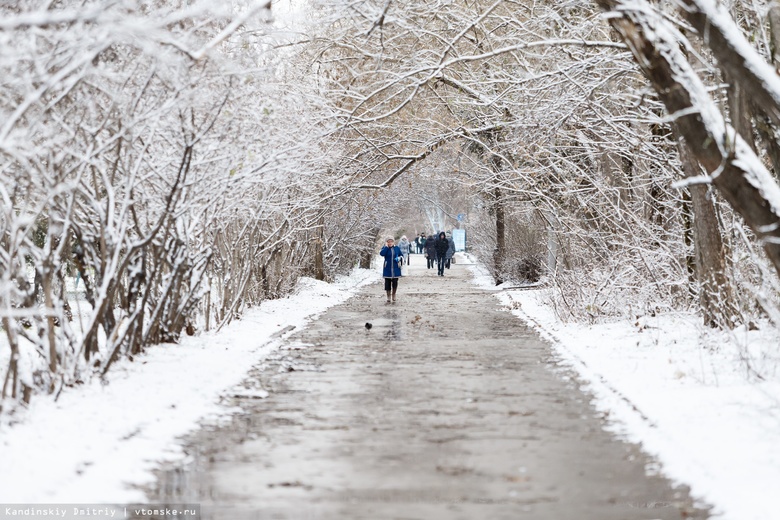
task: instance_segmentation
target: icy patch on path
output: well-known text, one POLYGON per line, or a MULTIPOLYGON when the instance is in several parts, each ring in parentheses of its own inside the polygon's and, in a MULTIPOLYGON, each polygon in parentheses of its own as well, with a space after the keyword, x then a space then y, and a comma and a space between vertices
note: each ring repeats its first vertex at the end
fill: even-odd
POLYGON ((192 430, 203 419, 215 420, 227 411, 219 405, 219 397, 241 381, 251 367, 280 346, 283 337, 331 307, 345 301, 362 286, 380 279, 374 270, 356 270, 351 276, 340 278, 334 285, 303 278, 292 297, 267 302, 246 312, 242 318, 219 332, 183 338, 180 343, 154 346, 133 362, 125 361, 116 364, 108 374, 108 385, 95 380, 81 388, 66 389, 56 403, 51 398, 37 396, 18 424, 0 424, 0 503, 129 503, 146 501, 143 493, 130 487, 153 482, 152 470, 158 461, 183 457, 175 439, 192 430))

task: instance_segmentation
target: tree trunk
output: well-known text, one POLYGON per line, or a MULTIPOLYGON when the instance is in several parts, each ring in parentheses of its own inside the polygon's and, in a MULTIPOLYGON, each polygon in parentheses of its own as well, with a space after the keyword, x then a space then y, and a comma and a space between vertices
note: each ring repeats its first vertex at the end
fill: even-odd
POLYGON ((371 264, 373 257, 373 250, 367 250, 361 257, 359 267, 365 269, 371 269, 371 264))
POLYGON ((683 220, 683 241, 686 247, 694 250, 693 255, 686 252, 685 259, 685 265, 688 276, 688 292, 692 299, 698 299, 696 262, 695 252, 696 248, 695 241, 693 234, 693 211, 690 190, 682 190, 682 208, 681 213, 683 220))
MULTIPOLYGON (((695 257, 695 271, 699 287, 699 302, 705 323, 711 326, 725 326, 730 328, 735 325, 736 306, 726 274, 725 268, 726 264, 720 228, 711 194, 707 185, 695 184, 689 187, 693 212, 692 226, 695 257)), ((678 139, 678 148, 685 175, 690 178, 700 175, 700 167, 691 156, 684 142, 678 139)))
POLYGON ((780 178, 780 144, 776 130, 772 125, 768 117, 757 107, 751 103, 751 108, 753 112, 756 129, 762 144, 765 148, 772 164, 772 168, 775 179, 780 178))
POLYGON ((500 188, 495 188, 494 194, 495 198, 494 204, 496 229, 496 247, 494 251, 494 273, 496 286, 504 283, 503 274, 503 266, 506 253, 505 234, 505 210, 503 197, 500 188))
POLYGON ((18 377, 18 362, 19 356, 17 335, 14 322, 13 324, 10 318, 3 317, 1 321, 2 325, 5 330, 9 341, 11 352, 8 369, 4 378, 2 386, 2 392, 0 392, 0 410, 2 407, 2 403, 8 395, 8 389, 9 381, 11 384, 11 397, 16 398, 16 388, 18 377))
MULTIPOLYGON (((209 274, 208 281, 208 286, 209 290, 206 292, 205 299, 205 306, 204 304, 205 312, 205 332, 208 332, 210 329, 211 307, 212 278, 209 274)), ((267 288, 266 269, 264 264, 261 269, 261 286, 263 290, 263 297, 265 297, 267 288)))
POLYGON ((373 247, 373 243, 374 244, 378 238, 380 229, 375 228, 370 231, 369 234, 372 240, 371 241, 372 247, 364 252, 360 259, 360 268, 367 269, 371 269, 371 264, 375 254, 373 247))
POLYGON ((321 217, 315 240, 315 278, 321 281, 325 280, 323 253, 324 243, 324 218, 321 217))
POLYGON ((545 222, 547 255, 546 262, 547 273, 553 275, 557 270, 560 245, 558 241, 557 232, 560 226, 560 223, 555 213, 547 209, 537 209, 542 218, 545 222))
MULTIPOLYGON (((13 322, 11 318, 3 317, 0 321, 8 339, 11 352, 8 370, 3 381, 2 390, 0 394, 0 407, 8 394, 8 386, 10 381, 10 394, 13 399, 17 398, 18 374, 19 350, 18 344, 17 323, 13 322)), ((11 311, 10 303, 4 298, 4 304, 5 310, 11 311)))
POLYGON ((772 64, 775 66, 776 73, 780 74, 780 2, 775 0, 770 7, 767 14, 770 28, 770 43, 772 64))
MULTIPOLYGON (((750 101, 750 107, 753 114, 756 129, 762 143, 766 148, 767 153, 771 161, 774 175, 776 179, 780 177, 780 142, 778 142, 777 127, 772 125, 771 120, 757 103, 750 101)), ((767 17, 769 21, 770 31, 769 35, 770 39, 771 57, 772 64, 775 68, 776 73, 780 74, 780 2, 774 1, 768 12, 767 17)))
POLYGON ((726 69, 723 70, 724 78, 728 85, 727 90, 727 95, 731 124, 737 132, 751 148, 756 153, 756 148, 752 128, 751 113, 749 100, 744 89, 732 76, 726 69))
POLYGON ((54 377, 57 371, 58 363, 58 358, 56 344, 55 328, 54 305, 52 294, 53 267, 47 261, 44 265, 45 271, 43 278, 43 282, 44 302, 47 313, 46 322, 47 320, 47 337, 49 344, 49 368, 51 375, 52 386, 49 391, 54 391, 54 377))

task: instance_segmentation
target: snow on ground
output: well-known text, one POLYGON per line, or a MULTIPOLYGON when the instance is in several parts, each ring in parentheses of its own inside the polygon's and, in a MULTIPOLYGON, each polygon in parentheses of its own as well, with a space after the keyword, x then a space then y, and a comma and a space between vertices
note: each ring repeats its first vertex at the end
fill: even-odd
POLYGON ((621 436, 638 443, 659 462, 665 476, 691 487, 692 495, 714 506, 713 515, 720 520, 765 520, 779 517, 776 494, 780 478, 780 333, 767 324, 757 331, 748 331, 743 328, 730 332, 708 330, 692 315, 666 315, 639 318, 635 321, 589 325, 563 323, 544 302, 544 289, 508 289, 503 286, 496 287, 486 271, 477 265, 470 265, 477 285, 487 290, 496 290, 495 296, 514 313, 552 342, 563 363, 575 369, 595 398, 593 404, 611 419, 611 427, 621 436), (748 366, 762 375, 763 381, 757 379, 748 366))
MULTIPOLYGON (((0 423, 0 503, 144 503, 144 494, 132 487, 152 482, 152 471, 158 461, 184 457, 175 440, 195 428, 200 422, 217 421, 231 411, 219 405, 220 396, 233 392, 251 368, 280 345, 288 326, 300 328, 330 307, 343 302, 361 286, 379 279, 377 270, 355 270, 351 276, 340 278, 334 285, 303 278, 292 297, 265 302, 219 332, 183 338, 180 343, 155 346, 131 362, 125 360, 112 367, 105 385, 95 380, 79 388, 66 389, 56 402, 48 396, 36 396, 22 417, 14 416, 16 424, 0 423)), ((262 389, 240 389, 240 393, 254 392, 262 398, 262 389)))

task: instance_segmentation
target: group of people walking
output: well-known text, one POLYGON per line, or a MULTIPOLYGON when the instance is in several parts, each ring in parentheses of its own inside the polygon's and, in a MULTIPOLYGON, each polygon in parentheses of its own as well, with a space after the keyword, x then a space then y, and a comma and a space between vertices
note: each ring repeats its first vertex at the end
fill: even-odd
POLYGON ((441 231, 436 238, 420 233, 412 243, 403 235, 396 246, 394 237, 387 237, 385 243, 380 252, 380 256, 384 257, 383 274, 385 282, 385 289, 387 296, 387 303, 395 303, 398 281, 402 274, 403 265, 409 265, 411 253, 415 251, 419 254, 424 254, 426 258, 427 268, 430 269, 436 266, 438 270, 438 276, 444 276, 444 268, 449 269, 455 250, 455 244, 450 234, 441 231))
POLYGON ((424 250, 424 254, 427 260, 427 268, 430 269, 436 266, 438 276, 444 276, 444 268, 449 269, 455 250, 455 244, 450 234, 441 231, 436 238, 429 236, 425 239, 424 250))

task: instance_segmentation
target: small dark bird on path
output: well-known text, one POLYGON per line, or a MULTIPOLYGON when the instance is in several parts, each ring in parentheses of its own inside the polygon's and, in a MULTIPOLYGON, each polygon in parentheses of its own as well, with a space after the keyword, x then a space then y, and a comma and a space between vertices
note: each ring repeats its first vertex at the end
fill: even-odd
POLYGON ((365 323, 365 327, 368 331, 369 330, 372 328, 372 324, 370 322, 366 322, 368 323, 365 323))

